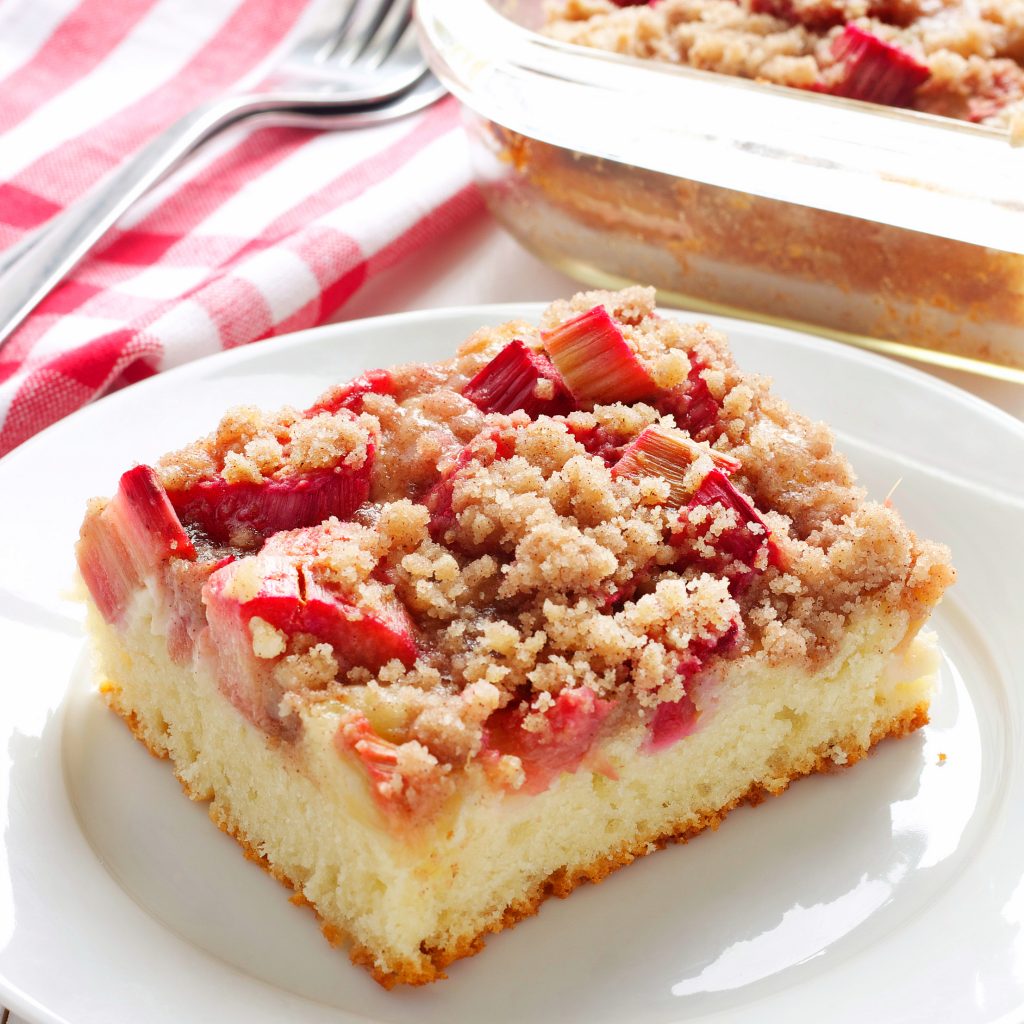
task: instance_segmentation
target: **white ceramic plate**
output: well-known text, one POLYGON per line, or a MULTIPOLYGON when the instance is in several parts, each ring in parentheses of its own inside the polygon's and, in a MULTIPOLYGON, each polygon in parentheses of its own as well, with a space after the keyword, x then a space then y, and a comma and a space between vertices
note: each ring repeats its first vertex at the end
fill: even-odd
POLYGON ((304 403, 327 385, 372 366, 445 355, 477 325, 539 312, 539 307, 487 307, 398 316, 325 328, 203 360, 118 393, 54 426, 0 463, 0 1000, 31 1021, 79 1024, 175 1024, 204 1021, 290 1022, 721 1021, 949 1021, 965 1024, 1018 1019, 1024 1004, 1024 647, 1020 596, 1024 570, 1024 424, 950 387, 867 354, 752 324, 725 324, 742 365, 774 375, 778 390, 804 412, 832 422, 870 493, 883 498, 899 478, 895 501, 914 528, 952 546, 961 578, 934 619, 946 657, 932 725, 910 739, 889 743, 848 773, 803 781, 765 807, 737 810, 719 831, 646 859, 488 942, 485 954, 453 966, 449 980, 425 989, 386 993, 323 941, 311 914, 290 904, 282 887, 249 862, 180 791, 167 764, 150 758, 92 692, 77 606, 66 596, 73 574, 72 548, 86 497, 111 492, 121 471, 207 431, 229 403, 304 403))

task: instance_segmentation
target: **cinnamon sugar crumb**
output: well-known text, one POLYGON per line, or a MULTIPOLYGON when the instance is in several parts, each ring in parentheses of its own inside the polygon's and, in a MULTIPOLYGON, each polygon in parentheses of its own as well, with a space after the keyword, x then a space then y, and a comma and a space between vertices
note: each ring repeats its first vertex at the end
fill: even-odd
POLYGON ((334 414, 324 413, 308 418, 290 407, 269 414, 252 406, 240 406, 227 411, 214 433, 160 459, 156 468, 164 487, 170 491, 181 490, 220 475, 229 484, 261 484, 267 477, 314 472, 341 465, 357 470, 365 464, 369 448, 379 430, 377 421, 368 416, 356 417, 345 409, 334 414))
POLYGON ((290 444, 287 455, 288 464, 295 471, 300 473, 329 468, 337 464, 339 455, 343 453, 342 464, 353 469, 359 469, 365 463, 370 435, 377 423, 370 417, 360 417, 359 421, 338 414, 321 413, 314 417, 297 421, 291 427, 290 444))
POLYGON ((272 659, 285 652, 287 645, 287 635, 258 616, 253 616, 249 621, 248 625, 252 639, 252 648, 256 657, 263 659, 272 659))
POLYGON ((274 678, 284 691, 322 690, 334 681, 338 673, 338 666, 331 644, 319 643, 311 646, 303 652, 287 655, 274 669, 274 678))

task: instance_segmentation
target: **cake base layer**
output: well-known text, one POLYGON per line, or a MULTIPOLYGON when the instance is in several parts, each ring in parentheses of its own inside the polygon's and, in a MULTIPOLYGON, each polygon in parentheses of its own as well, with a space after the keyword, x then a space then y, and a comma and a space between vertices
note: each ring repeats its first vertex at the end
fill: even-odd
POLYGON ((766 673, 761 665, 735 665, 717 682, 700 730, 658 754, 637 754, 635 734, 604 750, 613 771, 566 774, 539 796, 501 794, 467 776, 453 805, 432 826, 414 833, 391 827, 370 797, 359 767, 340 757, 329 740, 336 725, 330 710, 306 721, 298 744, 273 741, 243 718, 221 694, 201 655, 191 665, 172 663, 148 598, 141 598, 123 631, 114 631, 92 610, 91 624, 105 699, 155 755, 168 758, 190 798, 210 801, 210 818, 316 911, 328 940, 350 943, 350 955, 383 985, 424 984, 443 976, 447 964, 481 950, 485 937, 532 915, 549 895, 566 896, 583 881, 599 882, 612 871, 672 841, 683 841, 719 824, 731 808, 782 792, 794 778, 852 764, 884 737, 903 735, 925 724, 937 657, 930 635, 907 641, 907 617, 891 611, 860 621, 836 656, 814 673, 766 673))

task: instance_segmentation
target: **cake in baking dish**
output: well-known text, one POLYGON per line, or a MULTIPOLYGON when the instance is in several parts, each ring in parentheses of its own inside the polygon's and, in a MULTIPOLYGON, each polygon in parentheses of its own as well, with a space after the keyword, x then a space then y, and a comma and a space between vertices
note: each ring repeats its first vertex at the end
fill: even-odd
POLYGON ((1024 132, 1024 7, 1010 0, 650 0, 547 0, 545 31, 557 39, 613 52, 842 97, 898 107, 1024 132))
POLYGON ((767 380, 741 373, 718 332, 657 315, 649 289, 591 293, 551 305, 538 325, 518 321, 479 329, 449 361, 372 371, 326 392, 307 409, 234 408, 210 435, 156 463, 127 469, 112 498, 89 504, 76 553, 87 589, 100 692, 152 752, 168 758, 190 797, 209 802, 211 818, 315 909, 327 934, 386 986, 435 981, 452 961, 479 951, 485 937, 536 911, 540 903, 720 821, 738 803, 781 792, 796 777, 853 763, 884 737, 902 736, 926 723, 937 661, 934 637, 921 627, 954 575, 945 548, 917 538, 891 506, 868 501, 825 426, 804 420, 771 394, 767 380))

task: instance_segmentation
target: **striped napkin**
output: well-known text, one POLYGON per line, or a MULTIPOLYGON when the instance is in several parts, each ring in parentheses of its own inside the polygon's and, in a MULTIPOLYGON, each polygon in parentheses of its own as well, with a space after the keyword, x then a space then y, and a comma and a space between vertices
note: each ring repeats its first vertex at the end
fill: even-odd
MULTIPOLYGON (((95 253, 44 302, 0 351, 0 456, 54 421, 106 392, 197 357, 332 319, 365 282, 423 247, 439 244, 454 225, 481 210, 453 100, 449 99, 417 116, 366 130, 330 133, 275 128, 231 133, 215 141, 140 203, 95 253)), ((0 0, 0 250, 12 244, 73 201, 127 155, 184 113, 259 69, 304 11, 306 0, 0 0)))

